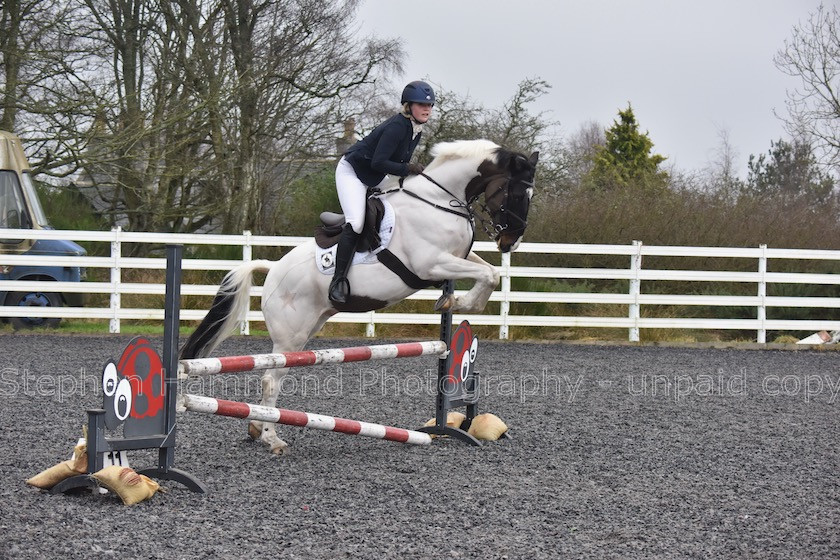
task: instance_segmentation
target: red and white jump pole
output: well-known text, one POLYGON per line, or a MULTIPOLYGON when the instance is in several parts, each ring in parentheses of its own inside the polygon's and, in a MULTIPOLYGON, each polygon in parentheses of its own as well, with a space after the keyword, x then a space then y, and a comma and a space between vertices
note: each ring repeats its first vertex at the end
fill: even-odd
POLYGON ((182 360, 178 362, 178 375, 197 375, 240 372, 278 368, 364 361, 430 355, 444 356, 447 351, 447 344, 441 340, 368 346, 269 354, 263 354, 182 360))
POLYGON ((426 433, 376 424, 298 411, 263 406, 196 395, 185 394, 184 405, 187 411, 296 426, 376 438, 417 445, 429 445, 433 439, 426 433))

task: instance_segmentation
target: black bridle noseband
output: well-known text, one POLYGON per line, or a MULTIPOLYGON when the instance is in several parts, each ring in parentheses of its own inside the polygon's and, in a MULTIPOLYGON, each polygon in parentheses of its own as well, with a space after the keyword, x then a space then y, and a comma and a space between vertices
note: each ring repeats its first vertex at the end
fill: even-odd
MULTIPOLYGON (((511 209, 508 203, 511 184, 511 179, 508 177, 503 186, 499 185, 493 193, 489 194, 485 193, 484 201, 481 205, 482 210, 487 214, 490 219, 488 220, 481 219, 485 231, 491 239, 495 239, 504 231, 511 227, 511 218, 513 218, 513 222, 519 224, 516 231, 524 231, 527 226, 527 220, 511 209), (495 215, 498 219, 494 220, 494 216, 492 210, 488 207, 488 203, 500 194, 504 196, 498 210, 495 215)), ((517 182, 517 186, 524 185, 526 189, 534 187, 534 181, 529 181, 521 180, 517 182)))

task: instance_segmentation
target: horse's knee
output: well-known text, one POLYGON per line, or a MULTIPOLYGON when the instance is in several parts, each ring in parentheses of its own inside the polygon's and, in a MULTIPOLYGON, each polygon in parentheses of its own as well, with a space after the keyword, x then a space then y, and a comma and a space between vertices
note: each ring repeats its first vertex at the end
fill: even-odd
POLYGON ((488 271, 487 282, 495 288, 499 284, 501 276, 498 270, 493 266, 491 265, 487 267, 488 271))

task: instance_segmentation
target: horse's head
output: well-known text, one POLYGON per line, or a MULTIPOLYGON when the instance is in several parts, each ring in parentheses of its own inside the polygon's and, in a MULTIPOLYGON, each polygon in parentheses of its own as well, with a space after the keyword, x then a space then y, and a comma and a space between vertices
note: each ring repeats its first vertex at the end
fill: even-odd
POLYGON ((478 168, 479 176, 473 179, 467 187, 468 200, 472 201, 484 193, 485 207, 492 223, 491 234, 501 252, 509 252, 517 247, 526 229, 531 197, 534 192, 534 179, 539 153, 534 151, 529 158, 523 154, 509 151, 502 148, 498 148, 494 159, 485 160, 478 168))

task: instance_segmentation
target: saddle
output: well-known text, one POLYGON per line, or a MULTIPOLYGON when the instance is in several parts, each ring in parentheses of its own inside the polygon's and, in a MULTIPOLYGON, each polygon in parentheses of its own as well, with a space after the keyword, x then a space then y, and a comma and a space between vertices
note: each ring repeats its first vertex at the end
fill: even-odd
MULTIPOLYGON (((361 253, 375 250, 380 247, 381 243, 379 232, 382 221, 385 215, 385 208, 383 202, 378 198, 368 198, 366 204, 365 220, 356 251, 361 253)), ((329 212, 321 212, 320 217, 322 225, 316 227, 314 237, 319 248, 326 249, 332 247, 338 243, 345 220, 344 214, 329 212)))
MULTIPOLYGON (((358 242, 356 258, 368 253, 373 260, 381 263, 398 276, 411 288, 420 289, 432 286, 441 286, 442 282, 425 280, 419 277, 405 266, 400 259, 387 248, 388 236, 384 249, 380 233, 383 220, 386 216, 385 206, 381 199, 375 197, 367 199, 366 208, 365 223, 358 242)), ((333 256, 323 253, 338 243, 345 221, 343 213, 324 212, 319 216, 323 224, 315 229, 315 240, 320 252, 316 250, 316 259, 319 263, 319 268, 323 274, 332 274, 333 256)))

